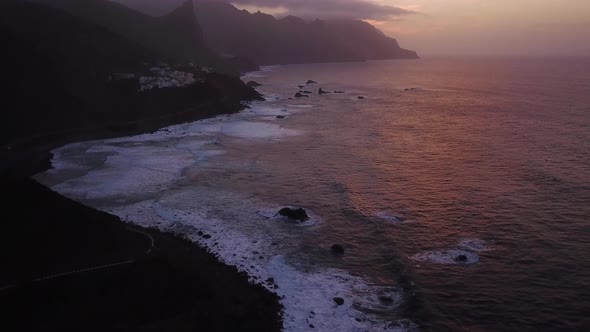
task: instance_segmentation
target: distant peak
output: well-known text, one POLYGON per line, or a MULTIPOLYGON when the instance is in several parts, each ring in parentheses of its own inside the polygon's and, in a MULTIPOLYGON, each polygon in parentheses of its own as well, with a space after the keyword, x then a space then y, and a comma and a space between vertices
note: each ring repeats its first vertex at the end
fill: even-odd
POLYGON ((196 20, 196 16, 194 14, 195 10, 193 0, 185 0, 181 5, 176 8, 165 17, 169 17, 180 18, 178 17, 188 18, 196 20))
POLYGON ((297 17, 297 16, 290 15, 281 19, 281 21, 294 24, 303 24, 306 22, 301 18, 297 17))

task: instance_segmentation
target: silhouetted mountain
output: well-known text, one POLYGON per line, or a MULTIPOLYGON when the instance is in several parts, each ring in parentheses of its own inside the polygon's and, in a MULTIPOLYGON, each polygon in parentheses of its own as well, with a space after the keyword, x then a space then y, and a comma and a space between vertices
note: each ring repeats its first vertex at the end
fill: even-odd
POLYGON ((308 23, 298 17, 290 16, 277 20, 272 16, 259 12, 252 14, 244 10, 240 10, 228 3, 204 1, 198 1, 195 6, 198 20, 201 25, 206 43, 213 49, 221 53, 251 59, 259 65, 297 63, 362 61, 369 59, 417 58, 417 53, 400 48, 396 40, 388 37, 366 22, 350 20, 328 21, 316 20, 308 23))
POLYGON ((63 10, 86 21, 97 24, 138 43, 149 49, 166 56, 170 59, 182 62, 191 61, 197 65, 215 67, 218 71, 237 74, 238 68, 227 59, 223 59, 207 48, 205 44, 200 26, 195 15, 192 0, 187 0, 179 7, 170 13, 160 17, 154 17, 146 15, 120 4, 105 0, 30 0, 34 2, 43 4, 63 10))
POLYGON ((2 82, 3 97, 0 101, 3 110, 0 143, 14 143, 14 139, 36 140, 64 136, 116 135, 119 129, 121 133, 151 130, 173 123, 188 121, 224 112, 235 112, 241 108, 240 100, 258 98, 258 94, 237 78, 214 74, 208 74, 191 67, 184 70, 195 77, 194 83, 175 88, 159 88, 141 92, 140 77, 154 77, 149 64, 162 62, 163 56, 137 43, 93 23, 86 22, 60 10, 42 5, 25 2, 2 2, 0 6, 0 40, 3 50, 0 54, 0 60, 3 65, 2 82))
POLYGON ((339 39, 341 43, 351 50, 361 55, 367 59, 418 59, 417 52, 401 48, 398 43, 394 38, 388 37, 382 32, 370 24, 360 20, 333 20, 326 23, 326 28, 331 30, 333 37, 339 39))

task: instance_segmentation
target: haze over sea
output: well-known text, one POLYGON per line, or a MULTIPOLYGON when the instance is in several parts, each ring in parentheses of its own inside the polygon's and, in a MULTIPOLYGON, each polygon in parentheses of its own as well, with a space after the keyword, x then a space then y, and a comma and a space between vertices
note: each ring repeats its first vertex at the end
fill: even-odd
POLYGON ((237 266, 284 298, 286 331, 322 330, 355 331, 407 330, 417 327, 423 331, 584 331, 590 328, 590 119, 590 58, 465 58, 451 57, 404 61, 279 66, 246 75, 243 80, 258 80, 267 99, 240 113, 171 127, 149 135, 71 144, 55 151, 54 168, 35 177, 64 195, 119 216, 128 222, 174 231, 209 247, 224 261, 237 266), (275 215, 283 206, 301 206, 311 211, 311 221, 297 225, 275 215), (291 98, 308 79, 319 82, 302 88, 314 92, 307 98, 291 98), (345 247, 344 255, 333 255, 329 249, 335 243, 345 247), (318 87, 328 91, 343 90, 343 94, 317 95, 318 87), (338 306, 332 298, 343 297, 344 305, 338 306))

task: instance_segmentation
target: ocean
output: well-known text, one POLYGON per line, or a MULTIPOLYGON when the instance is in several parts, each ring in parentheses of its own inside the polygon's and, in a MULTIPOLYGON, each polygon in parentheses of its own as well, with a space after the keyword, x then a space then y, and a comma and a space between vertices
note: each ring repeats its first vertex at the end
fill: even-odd
POLYGON ((493 57, 436 57, 423 59, 265 67, 242 78, 264 84, 258 89, 267 99, 237 114, 168 127, 152 134, 70 144, 54 150, 53 168, 34 177, 65 196, 121 217, 125 222, 172 231, 211 249, 221 260, 247 272, 253 282, 262 284, 282 298, 286 331, 590 331, 590 58, 493 57), (276 214, 285 206, 306 208, 311 218, 301 224, 276 214), (344 248, 344 254, 335 254, 330 248, 337 243, 344 248), (312 92, 306 97, 294 98, 299 90, 312 92), (319 88, 344 93, 317 94, 319 88), (336 304, 335 297, 343 298, 344 304, 336 304))

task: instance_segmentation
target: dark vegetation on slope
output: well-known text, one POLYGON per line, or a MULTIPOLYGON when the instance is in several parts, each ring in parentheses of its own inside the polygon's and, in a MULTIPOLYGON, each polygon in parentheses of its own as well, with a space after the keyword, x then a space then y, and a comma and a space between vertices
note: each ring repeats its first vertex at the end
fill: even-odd
POLYGON ((49 167, 49 149, 76 140, 126 135, 150 131, 169 124, 209 117, 226 112, 235 112, 242 108, 241 101, 261 97, 236 77, 199 72, 199 83, 180 88, 165 88, 139 92, 136 80, 109 81, 112 73, 135 73, 145 71, 145 64, 169 60, 155 50, 103 27, 49 7, 17 1, 5 1, 0 4, 0 60, 3 65, 1 106, 2 114, 0 153, 0 184, 5 193, 3 203, 5 217, 0 234, 0 306, 4 314, 0 326, 1 331, 54 331, 75 330, 98 331, 279 331, 281 324, 278 298, 261 287, 250 285, 246 276, 235 269, 218 262, 214 256, 190 242, 168 234, 126 225, 116 217, 81 205, 57 194, 35 182, 28 177, 49 167), (43 280, 37 280, 47 275, 129 261, 125 264, 43 280), (147 233, 156 240, 152 249, 149 237, 136 231, 147 233))
POLYGON ((188 241, 156 231, 126 225, 115 216, 86 207, 59 195, 29 179, 12 179, 0 178, 3 190, 10 193, 4 202, 6 217, 0 237, 0 257, 2 261, 0 288, 11 285, 16 287, 0 290, 0 303, 3 313, 0 329, 4 331, 266 331, 279 331, 281 327, 280 308, 277 297, 260 287, 249 284, 247 276, 233 268, 221 263, 212 255, 188 241), (127 261, 132 263, 35 282, 37 278, 57 273, 127 261), (155 238, 155 246, 150 253, 146 254, 151 245, 149 237, 131 230, 143 232, 155 238))
POLYGON ((151 131, 166 125, 209 117, 217 114, 236 112, 242 108, 241 101, 260 99, 260 95, 237 78, 214 73, 196 72, 198 83, 180 88, 165 88, 139 92, 137 80, 113 81, 110 76, 114 73, 136 73, 140 76, 147 66, 168 59, 155 51, 95 24, 87 22, 61 11, 37 4, 17 2, 8 2, 1 5, 0 18, 0 43, 4 46, 0 56, 1 63, 5 64, 2 77, 4 97, 0 101, 3 111, 3 119, 0 134, 3 155, 53 140, 78 139, 128 134, 151 131))
POLYGON ((172 61, 191 62, 200 67, 204 66, 215 67, 218 71, 226 74, 235 75, 240 71, 257 69, 255 65, 242 59, 224 59, 210 50, 205 44, 200 26, 194 14, 193 2, 188 0, 172 12, 160 17, 153 17, 139 12, 117 3, 105 0, 29 0, 34 2, 57 8, 83 20, 95 24, 135 42, 168 58, 168 62, 172 61))
POLYGON ((336 20, 326 21, 318 20, 307 22, 300 18, 293 16, 277 19, 272 16, 260 12, 251 14, 244 10, 239 10, 229 3, 208 1, 197 1, 195 5, 198 20, 201 25, 206 43, 215 50, 221 53, 250 59, 260 65, 300 63, 361 61, 375 59, 414 59, 418 57, 416 52, 402 49, 395 39, 387 37, 380 31, 366 22, 355 20, 336 20))

